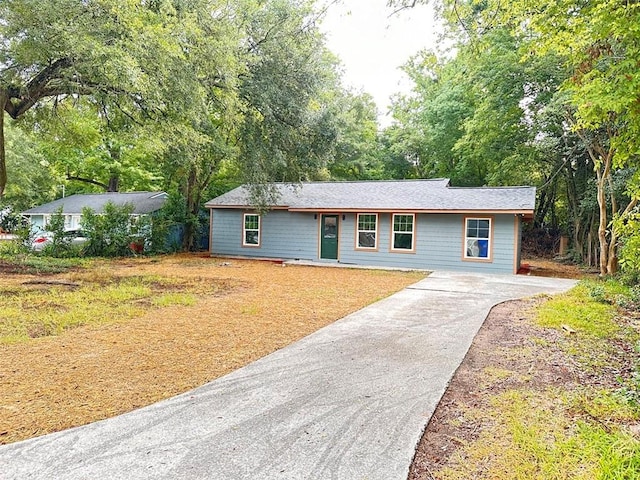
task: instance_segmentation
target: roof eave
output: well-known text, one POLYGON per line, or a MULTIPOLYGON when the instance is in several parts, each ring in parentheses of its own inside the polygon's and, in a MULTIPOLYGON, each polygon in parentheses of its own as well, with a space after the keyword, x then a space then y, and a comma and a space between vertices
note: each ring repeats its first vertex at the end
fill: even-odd
MULTIPOLYGON (((520 215, 527 219, 533 218, 534 209, 427 209, 405 208, 355 208, 333 207, 297 207, 275 206, 268 209, 273 210, 287 210, 291 212, 326 213, 326 212, 355 213, 371 212, 376 213, 405 213, 432 214, 506 214, 520 215)), ((219 205, 205 204, 205 207, 211 209, 237 209, 246 210, 255 208, 248 205, 219 205)))
MULTIPOLYGON (((235 205, 222 205, 206 203, 203 207, 210 209, 230 209, 251 210, 255 210, 259 208, 252 205, 243 205, 239 204, 235 205)), ((279 205, 281 206, 267 206, 266 208, 269 210, 291 210, 289 206, 285 206, 279 205)))

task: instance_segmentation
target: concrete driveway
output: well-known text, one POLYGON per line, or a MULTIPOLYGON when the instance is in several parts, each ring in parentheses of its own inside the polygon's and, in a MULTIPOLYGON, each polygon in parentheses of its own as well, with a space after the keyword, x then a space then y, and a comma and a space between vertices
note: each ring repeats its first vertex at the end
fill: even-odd
POLYGON ((419 439, 445 389, 492 306, 503 301, 545 293, 559 293, 575 285, 575 281, 524 276, 506 276, 438 272, 388 298, 348 316, 298 342, 200 388, 116 418, 22 442, 0 447, 0 479, 232 479, 405 480, 419 439))

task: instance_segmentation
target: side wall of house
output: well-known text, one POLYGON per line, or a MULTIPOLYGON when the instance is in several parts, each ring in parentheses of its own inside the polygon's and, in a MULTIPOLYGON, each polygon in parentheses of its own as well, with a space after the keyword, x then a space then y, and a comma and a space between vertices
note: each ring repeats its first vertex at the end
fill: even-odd
POLYGON ((231 209, 213 209, 211 224, 211 250, 212 254, 272 258, 318 260, 318 223, 313 214, 305 213, 297 213, 280 210, 271 211, 261 217, 260 247, 247 247, 242 245, 243 227, 243 215, 246 211, 231 209))
MULTIPOLYGON (((402 253, 391 250, 392 229, 391 222, 392 215, 388 213, 378 214, 377 250, 356 250, 356 214, 339 212, 339 262, 345 264, 466 271, 494 273, 514 273, 517 251, 515 244, 518 240, 519 232, 514 215, 498 214, 490 216, 492 220, 491 261, 476 261, 463 259, 463 247, 465 231, 465 216, 460 214, 417 214, 415 225, 415 248, 413 252, 402 253)), ((319 214, 290 212, 278 210, 269 212, 261 218, 260 247, 242 247, 243 211, 233 209, 213 209, 211 228, 211 252, 215 255, 224 255, 321 261, 319 257, 319 214)))

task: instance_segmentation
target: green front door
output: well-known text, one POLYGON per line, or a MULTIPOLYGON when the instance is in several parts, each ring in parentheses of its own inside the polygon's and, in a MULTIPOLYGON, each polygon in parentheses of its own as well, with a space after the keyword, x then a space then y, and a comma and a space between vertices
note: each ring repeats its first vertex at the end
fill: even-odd
POLYGON ((320 255, 321 259, 331 259, 338 260, 338 215, 322 215, 321 220, 321 242, 320 255))

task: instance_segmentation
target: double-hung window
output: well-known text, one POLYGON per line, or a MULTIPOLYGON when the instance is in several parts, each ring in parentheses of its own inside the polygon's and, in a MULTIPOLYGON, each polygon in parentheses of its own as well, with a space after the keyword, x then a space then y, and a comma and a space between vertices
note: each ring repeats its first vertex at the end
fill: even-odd
POLYGON ((414 251, 415 239, 414 229, 415 221, 415 214, 393 214, 392 219, 392 250, 399 251, 414 251))
POLYGON ((482 259, 487 260, 491 258, 491 233, 492 223, 491 218, 465 218, 465 241, 464 258, 469 259, 482 259))
POLYGON ((357 214, 357 239, 356 248, 366 250, 377 250, 377 236, 378 214, 357 214))
POLYGON ((260 215, 257 214, 245 213, 243 219, 243 246, 254 247, 260 246, 260 236, 261 220, 260 215))

